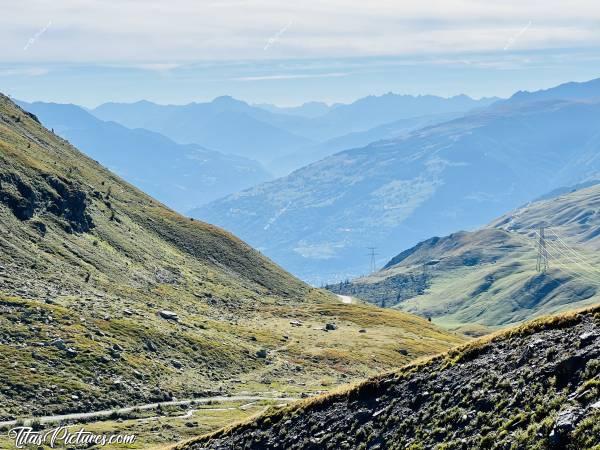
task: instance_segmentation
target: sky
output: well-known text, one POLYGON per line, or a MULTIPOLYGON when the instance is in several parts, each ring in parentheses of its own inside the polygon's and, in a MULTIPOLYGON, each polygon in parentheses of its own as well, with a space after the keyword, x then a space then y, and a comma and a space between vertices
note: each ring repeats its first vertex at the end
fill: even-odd
POLYGON ((568 81, 586 81, 600 76, 600 4, 591 0, 518 0, 422 0, 415 2, 392 0, 309 0, 286 2, 279 0, 53 0, 3 0, 0 21, 0 92, 28 101, 38 100, 76 103, 91 107, 107 101, 134 101, 146 99, 162 103, 186 103, 192 101, 206 101, 221 95, 230 95, 253 103, 298 104, 306 101, 347 102, 366 95, 385 93, 488 96, 506 97, 516 91, 546 88, 568 81))

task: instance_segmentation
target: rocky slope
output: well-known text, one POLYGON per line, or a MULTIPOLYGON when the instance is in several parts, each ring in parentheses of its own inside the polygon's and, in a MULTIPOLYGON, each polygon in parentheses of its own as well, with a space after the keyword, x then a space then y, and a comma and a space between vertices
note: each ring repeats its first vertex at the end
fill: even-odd
POLYGON ((179 449, 193 450, 208 449, 456 449, 566 449, 579 450, 597 448, 600 444, 600 307, 591 310, 535 321, 487 340, 474 342, 463 348, 367 381, 344 392, 317 398, 260 416, 253 421, 180 445, 179 449))
POLYGON ((4 96, 0 96, 0 418, 95 410, 167 399, 206 395, 206 391, 286 391, 294 393, 317 391, 428 354, 439 352, 463 340, 414 316, 386 311, 363 305, 342 305, 337 297, 306 286, 238 239, 221 229, 181 216, 137 190, 40 125, 36 117, 20 109, 4 96), (328 322, 337 329, 323 331, 328 322))
POLYGON ((485 228, 472 232, 458 232, 447 236, 428 239, 394 257, 378 272, 352 281, 329 285, 329 289, 339 294, 355 296, 383 306, 394 307, 432 318, 434 322, 452 328, 460 327, 464 331, 475 333, 485 332, 490 327, 504 326, 540 315, 596 303, 599 299, 600 273, 597 269, 600 222, 600 186, 594 184, 578 188, 564 189, 515 210, 495 220, 485 228), (547 226, 547 245, 550 268, 544 274, 536 271, 538 229, 541 224, 547 226))

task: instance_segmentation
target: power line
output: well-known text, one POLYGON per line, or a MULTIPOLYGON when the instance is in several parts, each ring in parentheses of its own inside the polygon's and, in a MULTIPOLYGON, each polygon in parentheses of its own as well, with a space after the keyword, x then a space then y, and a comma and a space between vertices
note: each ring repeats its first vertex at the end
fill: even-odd
MULTIPOLYGON (((548 247, 552 249, 552 251, 546 250, 549 256, 553 258, 553 263, 563 268, 568 271, 573 271, 572 269, 563 262, 562 262, 560 258, 557 257, 558 251, 554 253, 555 248, 551 245, 548 247)), ((531 244, 533 248, 537 250, 538 245, 538 241, 537 240, 532 242, 531 241, 527 239, 527 241, 531 244)), ((577 275, 584 276, 578 273, 577 273, 577 275)), ((537 237, 538 235, 536 230, 536 232, 535 231, 537 237)))
POLYGON ((567 271, 568 270, 593 283, 598 283, 598 280, 594 278, 594 276, 589 274, 583 266, 574 260, 557 246, 551 244, 550 247, 563 257, 567 259, 571 264, 574 264, 584 270, 578 271, 571 267, 567 267, 567 271))
POLYGON ((553 230, 549 230, 563 247, 565 248, 571 253, 581 262, 587 266, 589 266, 591 272, 597 273, 598 269, 591 264, 585 259, 584 255, 578 252, 563 241, 553 230))
MULTIPOLYGON (((581 272, 576 270, 562 262, 558 262, 560 261, 556 254, 549 252, 554 259, 556 264, 560 266, 567 271, 579 276, 579 278, 589 282, 593 284, 597 284, 598 280, 592 278, 586 273, 581 272)), ((550 246, 554 251, 555 249, 560 256, 566 256, 560 251, 554 248, 556 247, 550 246)), ((568 261, 572 262, 571 260, 568 261)))
POLYGON ((544 273, 548 270, 549 266, 548 261, 548 255, 546 247, 545 230, 545 226, 540 226, 539 230, 538 253, 537 257, 536 270, 539 272, 544 273))
MULTIPOLYGON (((581 264, 568 255, 559 247, 550 241, 545 240, 545 244, 553 250, 549 254, 554 258, 552 259, 558 262, 557 254, 565 259, 583 269, 583 271, 578 271, 570 267, 565 264, 561 264, 566 270, 574 273, 578 275, 582 278, 588 281, 597 284, 598 280, 593 278, 581 264)), ((546 253, 548 253, 548 249, 546 247, 546 253)))
MULTIPOLYGON (((559 266, 566 271, 571 273, 589 282, 597 285, 599 282, 598 278, 592 276, 586 271, 582 272, 577 270, 561 261, 561 259, 565 259, 572 263, 574 263, 578 266, 584 268, 570 256, 565 254, 560 248, 551 241, 545 240, 546 248, 546 252, 552 259, 554 264, 559 266)), ((537 230, 533 230, 536 236, 536 240, 530 239, 518 233, 511 233, 515 236, 532 246, 533 249, 539 252, 539 240, 540 234, 538 234, 537 230)))
MULTIPOLYGON (((566 254, 562 249, 556 242, 550 241, 545 241, 549 246, 563 257, 569 260, 569 262, 573 263, 582 269, 584 271, 579 275, 590 275, 589 270, 578 261, 571 256, 566 254)), ((566 248, 569 249, 569 247, 565 245, 566 248)), ((571 269, 569 270, 579 273, 571 269)), ((592 272, 592 276, 594 275, 592 272)))

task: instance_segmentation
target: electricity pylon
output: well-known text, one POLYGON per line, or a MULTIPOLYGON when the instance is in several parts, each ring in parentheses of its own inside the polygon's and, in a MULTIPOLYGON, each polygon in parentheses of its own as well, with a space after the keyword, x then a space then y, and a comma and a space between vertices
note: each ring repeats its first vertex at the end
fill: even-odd
POLYGON ((539 272, 544 273, 548 270, 549 266, 548 259, 548 254, 546 246, 545 233, 545 227, 540 225, 539 232, 538 252, 537 259, 536 270, 539 272))

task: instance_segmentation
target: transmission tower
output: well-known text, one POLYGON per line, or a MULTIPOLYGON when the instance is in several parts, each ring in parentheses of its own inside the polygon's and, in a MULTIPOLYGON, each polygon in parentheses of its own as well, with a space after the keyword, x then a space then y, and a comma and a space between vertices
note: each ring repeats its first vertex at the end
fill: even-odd
POLYGON ((548 270, 549 266, 548 261, 548 254, 546 246, 545 231, 545 227, 540 225, 539 232, 538 254, 537 259, 536 270, 539 272, 544 273, 548 270))
POLYGON ((376 270, 376 256, 379 254, 374 251, 376 251, 376 247, 368 247, 370 259, 370 273, 374 273, 376 270))

